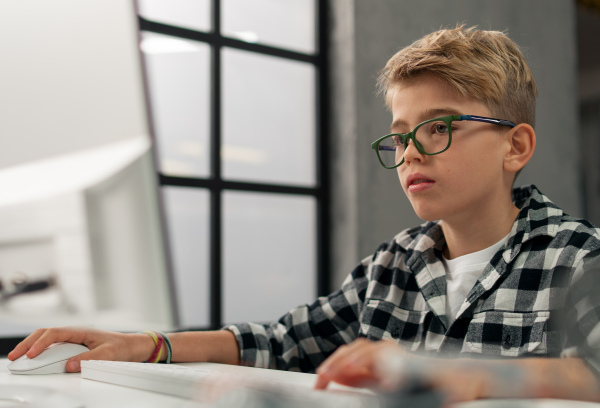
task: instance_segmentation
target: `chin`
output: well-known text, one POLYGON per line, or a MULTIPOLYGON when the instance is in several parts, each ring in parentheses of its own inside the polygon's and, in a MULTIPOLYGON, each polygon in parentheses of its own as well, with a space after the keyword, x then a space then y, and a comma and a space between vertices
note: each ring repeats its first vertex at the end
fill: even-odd
POLYGON ((424 216, 417 213, 417 216, 424 221, 435 221, 440 220, 440 217, 430 216, 424 216))
POLYGON ((423 208, 426 206, 415 206, 413 203, 413 209, 419 218, 425 221, 434 221, 439 220, 443 218, 442 212, 436 209, 428 208, 423 208))

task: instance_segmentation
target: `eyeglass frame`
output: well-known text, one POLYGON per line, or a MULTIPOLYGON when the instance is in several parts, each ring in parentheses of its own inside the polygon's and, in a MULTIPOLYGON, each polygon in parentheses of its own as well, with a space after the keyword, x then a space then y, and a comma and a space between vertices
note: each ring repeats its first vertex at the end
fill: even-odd
POLYGON ((427 120, 418 124, 411 132, 405 133, 390 133, 374 141, 371 145, 372 149, 376 152, 378 158, 382 166, 387 169, 393 169, 398 167, 403 164, 405 160, 403 155, 401 162, 393 166, 386 166, 381 158, 379 153, 380 149, 378 148, 381 141, 393 136, 400 136, 404 137, 404 145, 405 151, 408 146, 409 139, 412 139, 414 145, 420 153, 427 155, 436 155, 444 152, 450 147, 452 139, 451 122, 456 121, 474 121, 499 125, 500 126, 507 126, 511 128, 516 127, 516 124, 510 121, 473 115, 446 115, 448 116, 439 117, 427 120), (443 150, 433 153, 428 153, 424 151, 420 143, 416 138, 416 132, 422 125, 435 121, 443 121, 448 127, 448 144, 443 150))

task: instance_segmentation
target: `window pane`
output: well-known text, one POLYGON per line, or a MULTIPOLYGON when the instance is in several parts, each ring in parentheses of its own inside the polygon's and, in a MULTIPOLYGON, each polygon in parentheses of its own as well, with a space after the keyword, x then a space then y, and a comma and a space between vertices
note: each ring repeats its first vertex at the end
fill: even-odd
POLYGON ((166 24, 173 25, 203 31, 209 31, 211 28, 211 0, 138 0, 139 10, 140 15, 146 19, 166 24))
POLYGON ((181 328, 189 328, 208 327, 210 314, 209 253, 209 194, 208 190, 176 187, 162 187, 165 204, 171 255, 175 274, 175 286, 177 297, 181 328))
POLYGON ((314 0, 222 0, 222 27, 223 35, 240 39, 247 42, 258 43, 289 49, 310 54, 315 53, 316 45, 316 13, 314 0))
POLYGON ((223 252, 223 286, 224 290, 223 313, 224 321, 230 323, 247 321, 264 322, 276 319, 292 308, 316 300, 316 237, 315 228, 316 206, 314 197, 291 196, 276 194, 234 192, 226 191, 223 196, 224 219, 223 252))
POLYGON ((223 144, 221 152, 224 178, 257 182, 314 186, 316 169, 315 106, 315 67, 310 64, 236 50, 224 49, 222 55, 223 82, 222 117, 223 144))
POLYGON ((209 111, 210 101, 209 76, 210 72, 210 47, 206 44, 163 35, 144 32, 141 46, 145 56, 154 124, 157 136, 161 172, 168 175, 179 176, 208 177, 210 173, 209 135, 210 129, 209 111))

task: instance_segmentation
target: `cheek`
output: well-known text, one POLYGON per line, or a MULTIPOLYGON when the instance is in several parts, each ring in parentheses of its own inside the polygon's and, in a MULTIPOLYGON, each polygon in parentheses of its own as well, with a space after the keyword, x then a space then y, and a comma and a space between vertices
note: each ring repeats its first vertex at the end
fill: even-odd
POLYGON ((403 175, 402 166, 401 166, 396 169, 397 170, 397 174, 401 184, 402 188, 406 191, 405 180, 404 182, 405 178, 403 175))
POLYGON ((456 155, 452 157, 448 157, 449 161, 458 164, 457 166, 452 166, 448 165, 444 170, 448 173, 452 173, 458 175, 465 175, 465 174, 471 178, 476 178, 488 173, 493 170, 498 159, 498 157, 492 145, 483 143, 477 144, 473 143, 471 146, 465 145, 460 155, 456 155))

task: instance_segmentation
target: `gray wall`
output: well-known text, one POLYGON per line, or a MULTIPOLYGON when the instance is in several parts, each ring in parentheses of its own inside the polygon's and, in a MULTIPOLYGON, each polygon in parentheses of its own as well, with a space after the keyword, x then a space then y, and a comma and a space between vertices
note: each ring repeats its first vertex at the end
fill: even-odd
POLYGON ((598 159, 600 152, 600 52, 600 12, 592 7, 579 7, 577 11, 578 63, 581 132, 582 156, 582 174, 585 197, 584 203, 585 217, 596 225, 600 225, 600 163, 598 159))
POLYGON ((400 230, 420 223, 403 193, 395 172, 382 169, 370 147, 370 143, 389 129, 391 118, 375 88, 377 73, 396 51, 428 33, 443 27, 452 27, 459 23, 478 26, 482 29, 507 30, 509 36, 521 46, 537 81, 539 90, 536 128, 538 143, 534 157, 517 180, 516 185, 533 183, 568 213, 582 217, 583 204, 580 195, 577 91, 575 9, 574 2, 567 0, 526 1, 522 0, 427 0, 331 0, 330 78, 332 101, 331 105, 332 227, 332 284, 335 289, 361 258, 371 254, 381 242, 391 239, 400 230))

